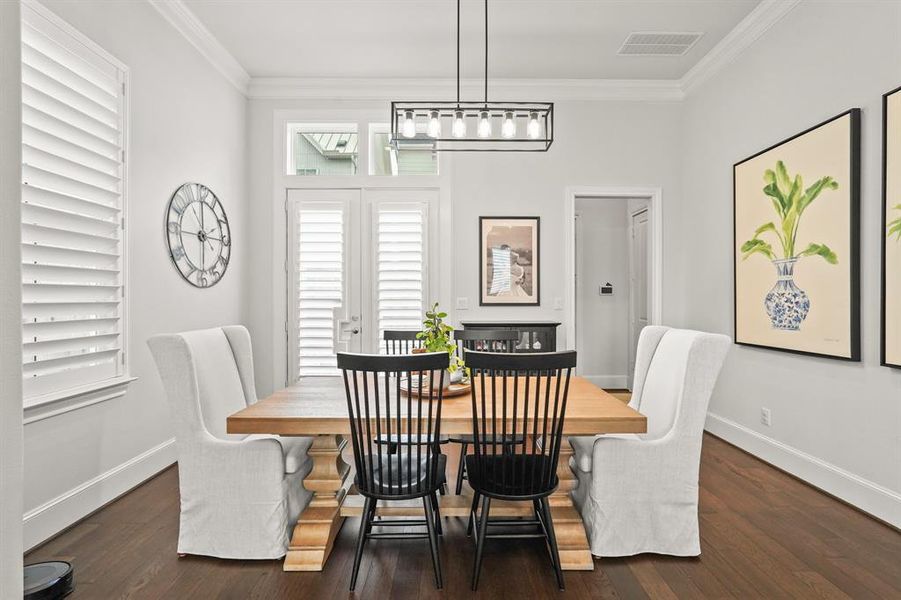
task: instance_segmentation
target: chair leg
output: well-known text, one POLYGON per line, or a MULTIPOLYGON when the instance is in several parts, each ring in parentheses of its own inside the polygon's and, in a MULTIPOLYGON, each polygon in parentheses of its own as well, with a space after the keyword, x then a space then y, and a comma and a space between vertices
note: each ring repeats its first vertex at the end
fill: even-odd
POLYGON ((476 511, 478 507, 480 496, 479 492, 474 491, 473 498, 473 502, 471 508, 468 522, 466 535, 468 537, 472 535, 476 511))
POLYGON ((458 466, 456 485, 456 495, 460 495, 462 491, 462 484, 465 471, 465 459, 468 447, 468 443, 465 442, 461 443, 460 458, 458 466))
POLYGON ((471 587, 472 591, 476 591, 477 589, 482 562, 484 545, 486 540, 491 498, 487 496, 482 499, 482 511, 481 518, 479 522, 479 528, 471 587))
POLYGON ((432 504, 435 515, 435 525, 436 531, 439 536, 443 535, 442 523, 441 522, 440 508, 437 496, 438 495, 434 493, 430 495, 430 500, 432 504))
POLYGON ((350 585, 350 591, 353 592, 355 588, 365 541, 370 528, 371 518, 374 503, 374 499, 366 496, 361 518, 361 523, 357 541, 350 585))
POLYGON ((438 540, 436 532, 434 510, 432 504, 432 499, 436 500, 434 493, 429 497, 423 497, 423 502, 425 509, 427 527, 436 584, 437 589, 442 589, 443 585, 438 544, 438 540))
MULTIPOLYGON (((377 499, 372 499, 372 503, 368 518, 367 529, 367 536, 371 531, 376 517, 377 503, 377 499)), ((365 513, 365 505, 364 507, 364 515, 365 513)))
POLYGON ((546 496, 541 499, 541 505, 543 509, 543 513, 547 535, 549 548, 558 586, 561 591, 565 589, 564 581, 559 554, 548 498, 546 496))

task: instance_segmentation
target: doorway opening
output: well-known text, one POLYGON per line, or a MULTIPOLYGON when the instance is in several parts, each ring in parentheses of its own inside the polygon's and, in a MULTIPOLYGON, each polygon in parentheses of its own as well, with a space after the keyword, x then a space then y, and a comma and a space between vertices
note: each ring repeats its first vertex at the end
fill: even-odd
POLYGON ((578 373, 599 386, 609 390, 631 390, 638 336, 646 325, 660 323, 661 296, 660 291, 662 252, 659 244, 662 237, 658 190, 625 192, 609 189, 574 192, 569 196, 567 205, 571 236, 568 242, 568 268, 572 285, 567 302, 566 328, 567 347, 576 349, 579 354, 578 373))

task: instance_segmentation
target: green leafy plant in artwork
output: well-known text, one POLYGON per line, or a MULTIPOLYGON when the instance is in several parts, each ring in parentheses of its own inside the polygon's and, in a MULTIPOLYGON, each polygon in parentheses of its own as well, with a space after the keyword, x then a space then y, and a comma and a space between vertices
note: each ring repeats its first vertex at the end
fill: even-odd
POLYGON ((431 308, 425 312, 425 318, 422 323, 424 327, 422 331, 417 334, 417 338, 421 340, 424 348, 429 352, 447 352, 449 356, 449 370, 452 374, 459 368, 464 368, 464 361, 456 355, 456 343, 450 339, 454 328, 446 323, 447 313, 440 311, 437 301, 431 308))
POLYGON ((770 199, 779 219, 778 223, 771 221, 758 227, 752 238, 741 245, 743 260, 756 253, 762 254, 771 260, 799 258, 806 256, 820 256, 830 264, 836 264, 838 260, 837 256, 827 245, 819 243, 811 243, 801 251, 797 252, 797 238, 800 221, 804 212, 817 197, 825 190, 836 190, 839 184, 830 176, 823 177, 805 189, 801 175, 790 176, 784 163, 780 160, 776 164, 775 170, 769 169, 765 171, 763 192, 770 199), (772 244, 763 238, 766 233, 770 237, 775 236, 781 246, 782 256, 778 258, 772 244))
MULTIPOLYGON (((888 230, 887 235, 890 239, 894 235, 897 241, 901 241, 901 217, 899 217, 888 223, 888 230)), ((898 204, 893 207, 893 210, 901 211, 901 204, 898 204)))

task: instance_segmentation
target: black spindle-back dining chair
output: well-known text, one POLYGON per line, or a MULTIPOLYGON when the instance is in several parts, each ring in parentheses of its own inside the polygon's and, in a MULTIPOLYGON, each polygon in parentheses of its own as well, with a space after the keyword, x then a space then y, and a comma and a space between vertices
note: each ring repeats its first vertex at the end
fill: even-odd
MULTIPOLYGON (((383 330, 383 337, 385 344, 385 354, 390 355, 410 354, 413 350, 422 348, 422 341, 418 338, 419 330, 383 330)), ((376 443, 388 445, 389 453, 395 453, 399 447, 412 443, 417 445, 420 441, 415 437, 411 440, 404 434, 395 433, 389 437, 385 435, 379 437, 376 443)), ((443 481, 441 490, 442 496, 446 491, 446 485, 443 481)), ((447 437, 443 437, 440 441, 443 445, 449 441, 447 437)))
POLYGON ((385 353, 389 355, 406 354, 411 353, 413 349, 422 347, 422 341, 417 338, 419 330, 383 330, 383 337, 385 344, 385 353))
MULTIPOLYGON (((516 347, 520 340, 520 332, 512 330, 468 329, 470 330, 457 330, 453 332, 455 342, 457 346, 457 354, 462 358, 465 351, 480 351, 510 353, 516 352, 516 347)), ((458 465, 455 491, 456 495, 461 495, 463 482, 467 478, 466 471, 465 458, 473 439, 471 435, 452 435, 447 439, 452 443, 460 444, 460 456, 458 465)), ((509 443, 522 443, 522 435, 517 439, 511 439, 509 443)))
POLYGON ((545 537, 559 588, 564 590, 564 582, 548 499, 558 486, 557 470, 570 380, 576 361, 576 351, 550 353, 510 354, 467 352, 464 359, 471 372, 472 385, 473 453, 465 458, 470 483, 474 491, 468 534, 475 527, 477 544, 471 589, 477 589, 485 541, 492 538, 545 537), (533 502, 535 520, 512 520, 488 521, 492 499, 533 502), (488 528, 493 525, 515 526, 534 525, 538 527, 537 533, 508 533, 488 534, 488 528), (507 440, 526 435, 526 441, 521 444, 507 444, 507 440), (476 511, 481 499, 481 512, 476 511))
POLYGON ((350 590, 354 591, 365 542, 369 539, 387 538, 395 539, 429 538, 437 588, 443 587, 437 537, 440 520, 436 493, 445 478, 446 458, 439 450, 438 443, 440 432, 444 377, 449 361, 447 352, 398 356, 387 356, 337 353, 337 365, 342 371, 345 386, 355 468, 355 486, 365 500, 356 547, 350 590), (406 500, 423 498, 425 519, 421 521, 374 519, 378 500, 406 500), (400 434, 419 439, 421 443, 407 445, 394 454, 383 453, 379 438, 400 434), (426 525, 426 532, 410 533, 372 533, 373 525, 378 527, 426 525))

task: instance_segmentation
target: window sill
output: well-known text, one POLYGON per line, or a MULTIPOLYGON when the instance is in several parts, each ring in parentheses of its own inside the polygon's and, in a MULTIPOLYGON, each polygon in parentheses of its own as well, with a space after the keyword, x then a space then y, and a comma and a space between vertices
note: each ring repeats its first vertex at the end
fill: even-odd
POLYGON ((24 407, 23 423, 27 424, 53 417, 125 395, 128 385, 138 378, 130 376, 121 376, 115 378, 82 386, 26 399, 24 407))

